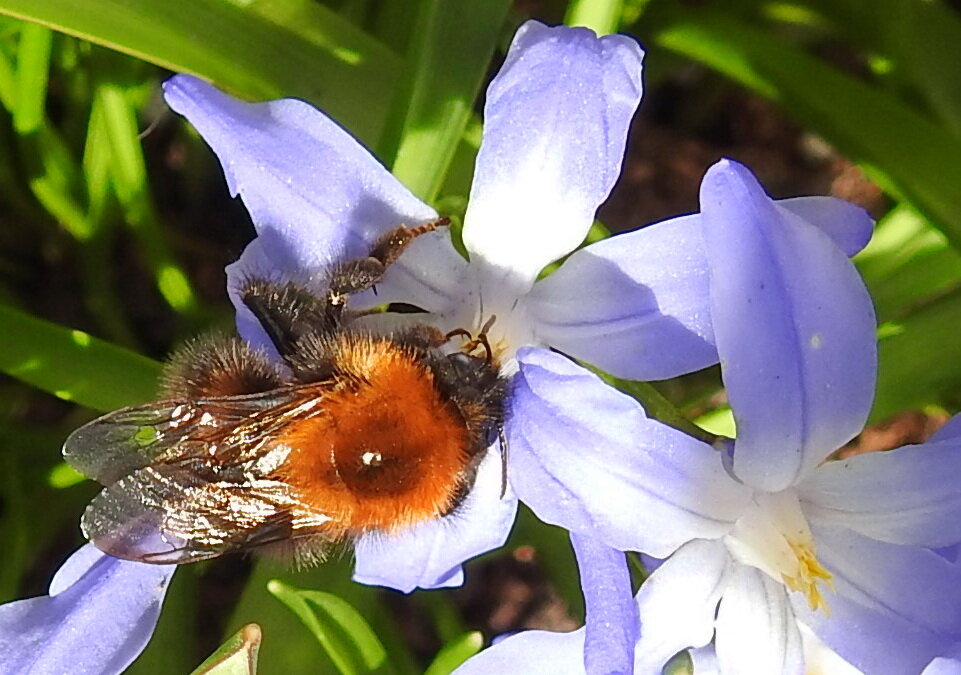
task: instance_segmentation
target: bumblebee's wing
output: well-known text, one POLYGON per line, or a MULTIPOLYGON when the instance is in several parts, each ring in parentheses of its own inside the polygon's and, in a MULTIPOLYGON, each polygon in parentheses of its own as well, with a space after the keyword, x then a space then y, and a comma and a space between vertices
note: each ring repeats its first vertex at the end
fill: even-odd
POLYGON ((298 501, 286 483, 263 479, 237 483, 221 481, 208 482, 186 467, 177 465, 158 465, 140 469, 105 488, 88 507, 81 522, 83 533, 100 549, 116 557, 144 562, 162 564, 193 562, 218 556, 227 551, 250 548, 316 531, 328 518, 311 512, 298 501))
POLYGON ((191 456, 204 457, 210 444, 222 439, 256 415, 275 409, 282 411, 290 407, 291 401, 302 401, 317 393, 317 386, 278 389, 262 393, 197 401, 179 400, 164 400, 126 408, 109 413, 77 429, 66 439, 63 449, 64 459, 80 472, 107 486, 141 468, 160 462, 175 462, 191 456))
POLYGON ((209 399, 197 402, 168 400, 123 409, 101 417, 73 433, 64 444, 64 456, 76 469, 108 485, 86 510, 81 524, 85 535, 101 549, 117 557, 155 563, 189 562, 213 557, 230 550, 253 547, 304 533, 330 519, 326 515, 313 513, 299 502, 289 485, 269 477, 285 460, 290 448, 271 442, 288 424, 320 410, 326 387, 323 383, 287 387, 257 394, 209 399))

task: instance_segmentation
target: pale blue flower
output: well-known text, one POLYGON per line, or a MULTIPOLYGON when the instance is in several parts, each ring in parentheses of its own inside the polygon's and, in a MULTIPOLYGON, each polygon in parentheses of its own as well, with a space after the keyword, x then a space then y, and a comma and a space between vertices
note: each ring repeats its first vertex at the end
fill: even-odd
MULTIPOLYGON (((555 273, 538 282, 544 266, 570 253, 583 241, 620 171, 629 123, 641 96, 641 48, 627 36, 597 37, 586 28, 548 27, 531 20, 518 30, 504 64, 487 91, 483 134, 462 235, 470 260, 458 256, 445 231, 418 238, 377 286, 377 295, 356 298, 356 306, 402 301, 430 312, 420 316, 446 330, 477 330, 495 315, 488 336, 509 373, 516 369, 515 353, 525 345, 545 354, 552 348, 627 378, 660 380, 716 363, 707 298, 707 263, 690 217, 666 222, 589 246, 572 254, 555 273)), ((399 224, 414 225, 437 218, 433 209, 417 199, 336 123, 301 101, 286 100, 255 104, 241 102, 192 77, 176 76, 164 89, 169 105, 189 119, 221 159, 231 193, 241 196, 252 215, 258 235, 228 272, 230 286, 251 273, 316 280, 334 260, 363 254, 378 235, 399 224)), ((516 499, 511 491, 502 499, 499 450, 495 445, 484 459, 477 482, 464 505, 452 515, 392 536, 368 534, 356 543, 356 579, 406 590, 461 584, 463 560, 503 544, 514 520, 516 499)), ((241 336, 270 350, 265 334, 234 295, 241 336)), ((578 377, 588 372, 567 360, 578 377)))
MULTIPOLYGON (((511 477, 516 492, 541 518, 612 545, 666 559, 640 589, 637 600, 642 629, 636 649, 635 673, 656 673, 675 652, 714 643, 721 673, 793 673, 803 671, 802 625, 851 664, 869 673, 915 673, 961 638, 961 569, 930 550, 961 541, 961 435, 949 432, 921 446, 827 462, 827 457, 861 430, 873 399, 876 362, 874 313, 866 289, 846 255, 854 251, 811 215, 789 211, 767 197, 750 172, 732 161, 721 161, 708 172, 701 187, 701 229, 709 261, 711 312, 724 381, 737 424, 738 438, 718 450, 647 417, 639 405, 557 355, 529 349, 521 350, 513 403, 516 416, 526 421, 513 430, 511 477), (551 416, 552 424, 531 424, 551 416)), ((848 229, 842 210, 835 211, 835 225, 848 229)))
POLYGON ((121 560, 104 554, 89 544, 74 553, 60 568, 51 582, 48 595, 0 605, 0 673, 24 675, 46 675, 56 673, 120 673, 144 650, 155 627, 166 590, 176 566, 147 564, 121 560))

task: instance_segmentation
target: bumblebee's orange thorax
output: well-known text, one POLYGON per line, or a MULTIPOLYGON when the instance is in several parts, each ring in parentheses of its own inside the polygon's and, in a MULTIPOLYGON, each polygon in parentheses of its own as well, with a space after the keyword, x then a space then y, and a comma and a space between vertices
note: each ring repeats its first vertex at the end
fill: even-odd
POLYGON ((438 391, 431 369, 414 355, 391 341, 345 339, 341 346, 342 370, 320 402, 318 414, 297 422, 279 441, 291 449, 287 463, 281 468, 282 478, 299 490, 304 503, 330 516, 329 534, 335 537, 356 535, 375 529, 395 530, 446 514, 455 503, 470 459, 468 430, 458 408, 438 391))

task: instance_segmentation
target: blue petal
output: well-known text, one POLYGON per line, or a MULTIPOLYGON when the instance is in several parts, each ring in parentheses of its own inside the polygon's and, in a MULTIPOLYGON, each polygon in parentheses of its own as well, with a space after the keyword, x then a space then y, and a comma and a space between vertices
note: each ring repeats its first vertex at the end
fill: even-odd
POLYGON ((721 673, 780 673, 784 675, 801 675, 805 672, 801 634, 784 585, 755 568, 738 564, 731 571, 717 612, 715 645, 721 673))
POLYGON ((242 196, 260 235, 265 253, 280 269, 310 270, 325 267, 342 254, 357 255, 365 252, 364 246, 395 224, 426 222, 436 217, 435 211, 418 200, 387 171, 359 142, 333 121, 303 101, 287 99, 251 104, 232 98, 197 78, 178 74, 163 85, 167 103, 191 122, 219 157, 232 194, 242 196))
POLYGON ((961 490, 958 485, 958 477, 961 473, 961 437, 947 440, 903 447, 894 451, 865 453, 818 467, 800 486, 802 499, 806 502, 805 510, 811 519, 846 527, 870 537, 891 543, 937 547, 944 547, 961 542, 961 490))
POLYGON ((667 661, 677 653, 689 647, 702 647, 710 642, 714 634, 714 625, 717 607, 724 589, 731 564, 730 557, 723 543, 719 541, 694 540, 686 544, 661 564, 642 585, 636 599, 641 621, 641 637, 637 650, 636 671, 640 673, 660 673, 667 661))
POLYGON ((88 543, 65 562, 51 584, 51 595, 17 601, 0 606, 0 673, 120 673, 137 657, 149 641, 157 621, 166 588, 176 566, 159 566, 121 560, 101 553, 88 543))
POLYGON ((555 272, 535 285, 527 300, 538 338, 560 350, 622 378, 648 381, 670 378, 717 363, 708 296, 708 267, 702 240, 700 216, 694 215, 666 221, 598 242, 576 252, 555 272))
POLYGON ((956 415, 950 419, 936 432, 931 437, 928 442, 933 442, 944 441, 961 438, 961 415, 956 415))
POLYGON ((688 652, 691 659, 693 671, 696 675, 721 675, 720 667, 717 657, 716 650, 713 644, 709 644, 702 647, 689 650, 688 652))
MULTIPOLYGON (((232 276, 235 285, 239 276, 255 272, 273 277, 318 280, 334 261, 366 254, 373 240, 393 226, 420 224, 437 218, 435 211, 412 195, 352 136, 326 116, 303 101, 288 99, 252 104, 232 98, 197 78, 178 74, 163 85, 168 104, 193 124, 220 159, 231 194, 242 196, 257 229, 257 268, 233 267, 232 276)), ((398 298, 431 310, 445 310, 465 264, 450 245, 447 234, 440 232, 421 237, 390 270, 379 290, 388 294, 396 283, 398 298)))
POLYGON ((530 20, 518 30, 505 62, 487 91, 483 139, 477 160, 463 234, 464 242, 473 259, 477 257, 529 285, 546 264, 573 250, 585 238, 600 203, 606 198, 620 172, 629 124, 640 99, 642 50, 633 39, 615 34, 599 38, 585 28, 549 27, 530 20))
POLYGON ((518 495, 542 520, 593 537, 619 550, 637 550, 663 558, 691 538, 717 538, 726 533, 748 505, 751 491, 727 477, 718 454, 711 447, 661 423, 647 418, 637 401, 604 384, 599 378, 559 354, 530 347, 517 351, 520 372, 515 376, 507 423, 511 483, 518 495))
POLYGON ((465 662, 454 671, 454 675, 493 675, 515 673, 527 675, 587 675, 583 661, 585 637, 585 628, 568 633, 563 633, 539 630, 525 631, 501 640, 465 662))
POLYGON ((631 596, 631 582, 624 554, 587 537, 572 535, 571 539, 577 558, 586 605, 587 627, 570 633, 527 631, 504 639, 467 661, 454 672, 458 675, 487 675, 491 673, 560 674, 581 675, 587 673, 633 674, 634 647, 639 633, 637 611, 631 596))
POLYGON ((777 206, 790 212, 822 230, 848 257, 853 256, 865 247, 873 234, 874 220, 866 210, 854 204, 838 198, 826 196, 806 196, 779 200, 775 202, 777 206))
POLYGON ((884 675, 918 672, 935 656, 943 653, 961 637, 961 568, 924 549, 878 542, 847 529, 812 523, 818 558, 831 573, 837 592, 826 596, 831 614, 810 611, 803 597, 794 598, 795 613, 825 643, 853 665, 868 673, 884 675))
POLYGON ((637 608, 633 600, 630 575, 624 553, 606 546, 587 536, 572 534, 571 539, 577 560, 581 585, 586 607, 586 635, 584 651, 584 662, 588 673, 633 673, 634 651, 640 632, 637 608))
POLYGON ((952 646, 946 653, 944 653, 936 658, 922 671, 922 675, 961 675, 961 643, 952 646))
MULTIPOLYGON (((836 652, 825 646, 805 624, 798 624, 800 631, 804 653, 804 672, 808 674, 843 675, 863 675, 861 671, 842 659, 836 652)), ((701 648, 689 650, 694 672, 698 675, 722 675, 715 648, 712 643, 701 648)), ((924 675, 929 675, 926 670, 924 675)))
POLYGON ((816 227, 776 206, 745 167, 726 159, 709 169, 700 189, 705 243, 710 257, 712 317, 724 380, 738 428, 733 467, 738 478, 759 489, 778 491, 794 483, 863 428, 873 399, 876 368, 875 320, 871 300, 854 267, 834 242, 816 227))
MULTIPOLYGON (((668 220, 597 242, 573 253, 556 272, 536 284, 526 300, 531 315, 536 322, 535 331, 542 342, 622 378, 647 381, 671 378, 718 363, 709 303, 709 268, 703 241, 701 215, 696 214, 668 220)), ((798 197, 774 202, 791 219, 791 213, 824 231, 847 255, 852 255, 865 246, 873 231, 873 221, 862 208, 833 197, 798 197)))
POLYGON ((500 453, 492 447, 480 464, 474 487, 455 512, 443 518, 422 523, 407 531, 391 535, 372 533, 360 538, 355 547, 356 564, 354 579, 362 583, 385 586, 409 593, 416 588, 435 588, 459 586, 463 583, 462 563, 471 558, 504 545, 516 516, 517 500, 509 491, 502 499, 502 467, 500 453))

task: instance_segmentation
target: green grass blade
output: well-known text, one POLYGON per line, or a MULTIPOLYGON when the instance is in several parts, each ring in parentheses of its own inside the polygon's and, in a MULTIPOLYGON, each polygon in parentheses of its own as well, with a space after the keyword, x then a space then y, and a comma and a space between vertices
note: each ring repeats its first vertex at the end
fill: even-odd
POLYGON ((916 0, 874 0, 870 11, 865 11, 863 0, 805 0, 808 5, 830 20, 840 33, 872 52, 882 54, 892 62, 894 71, 891 75, 922 95, 933 110, 957 135, 961 136, 961 59, 961 19, 957 11, 940 2, 927 2, 916 0))
MULTIPOLYGON (((54 489, 43 484, 43 477, 60 457, 59 451, 66 432, 59 428, 43 428, 33 424, 25 426, 8 421, 0 427, 0 495, 4 507, 0 513, 0 537, 4 543, 3 565, 0 565, 0 603, 22 597, 25 579, 35 577, 38 551, 58 549, 67 533, 75 531, 77 518, 86 500, 81 493, 54 489), (42 505, 44 517, 36 518, 37 505, 42 505)), ((22 386, 12 382, 9 388, 18 390, 14 395, 22 401, 22 386)))
POLYGON ((463 634, 445 644, 425 671, 423 675, 448 675, 465 661, 479 652, 483 645, 483 635, 477 631, 472 631, 463 634))
POLYGON ((65 142, 55 128, 44 119, 38 128, 32 133, 18 137, 20 155, 23 159, 29 186, 35 197, 52 216, 74 237, 81 242, 91 238, 95 227, 88 219, 84 208, 80 203, 73 189, 79 184, 80 171, 65 142))
POLYGON ((23 27, 17 52, 17 92, 16 105, 13 111, 13 125, 17 133, 24 135, 36 132, 45 118, 44 106, 46 97, 52 41, 52 31, 40 26, 27 24, 23 27))
POLYGON ((0 40, 0 105, 2 105, 9 111, 14 110, 16 106, 19 86, 14 61, 15 60, 12 50, 8 50, 2 40, 0 40))
POLYGON ((879 351, 879 370, 876 396, 871 418, 875 423, 904 410, 920 409, 933 404, 952 410, 961 409, 961 343, 958 339, 958 328, 961 324, 961 293, 956 292, 914 313, 903 321, 882 324, 880 328, 879 351))
POLYGON ((879 321, 879 377, 872 419, 877 422, 903 410, 935 405, 955 410, 961 403, 961 349, 955 336, 961 317, 961 254, 949 245, 944 236, 914 210, 903 204, 894 209, 879 222, 871 242, 855 259, 874 299, 879 321))
POLYGON ((107 206, 110 188, 111 156, 109 133, 107 128, 102 97, 94 96, 90 113, 81 164, 88 203, 87 218, 95 230, 99 228, 103 220, 107 206))
POLYGON ((880 323, 902 321, 961 287, 961 253, 949 245, 943 234, 907 205, 900 205, 887 214, 878 224, 871 242, 856 258, 859 269, 872 295, 880 323))
POLYGON ((815 129, 844 154, 867 167, 886 188, 907 199, 944 232, 956 247, 961 246, 961 192, 957 188, 957 168, 961 152, 961 140, 902 104, 893 96, 843 73, 762 31, 726 16, 698 8, 684 14, 654 35, 657 44, 700 61, 761 94, 775 100, 788 112, 815 129))
MULTIPOLYGON (((471 114, 474 101, 497 43, 510 3, 506 0, 479 2, 450 2, 446 0, 422 0, 421 5, 422 19, 414 36, 412 66, 395 108, 395 126, 399 140, 392 169, 395 175, 416 194, 427 201, 434 201, 440 189, 471 114)), ((390 155, 389 147, 384 154, 390 155)))
POLYGON ((383 645, 363 616, 346 601, 335 595, 318 591, 301 590, 274 579, 268 583, 268 590, 298 616, 323 647, 342 675, 361 675, 365 673, 377 673, 388 672, 387 653, 383 645))
POLYGON ((590 28, 599 35, 604 35, 616 32, 619 27, 624 5, 623 0, 572 0, 569 5, 565 16, 564 23, 571 26, 582 26, 590 28))
POLYGON ((192 0, 188 2, 157 2, 153 0, 0 0, 0 13, 30 21, 111 48, 172 70, 196 74, 246 97, 260 99, 294 95, 317 104, 369 143, 378 138, 400 65, 377 42, 333 12, 317 4, 310 13, 312 37, 306 37, 296 14, 289 16, 283 13, 295 3, 278 1, 234 3, 221 0, 192 0))
POLYGON ((97 89, 96 100, 102 110, 103 134, 107 139, 111 153, 110 172, 117 197, 124 210, 126 221, 133 230, 139 241, 161 295, 171 308, 181 313, 197 313, 198 301, 188 278, 175 261, 166 242, 148 185, 146 164, 138 134, 136 113, 121 87, 110 83, 103 83, 97 89))
POLYGON ((97 339, 82 331, 69 329, 31 316, 10 307, 0 306, 0 371, 62 398, 99 411, 106 411, 145 401, 153 397, 160 368, 158 363, 148 358, 97 339))

